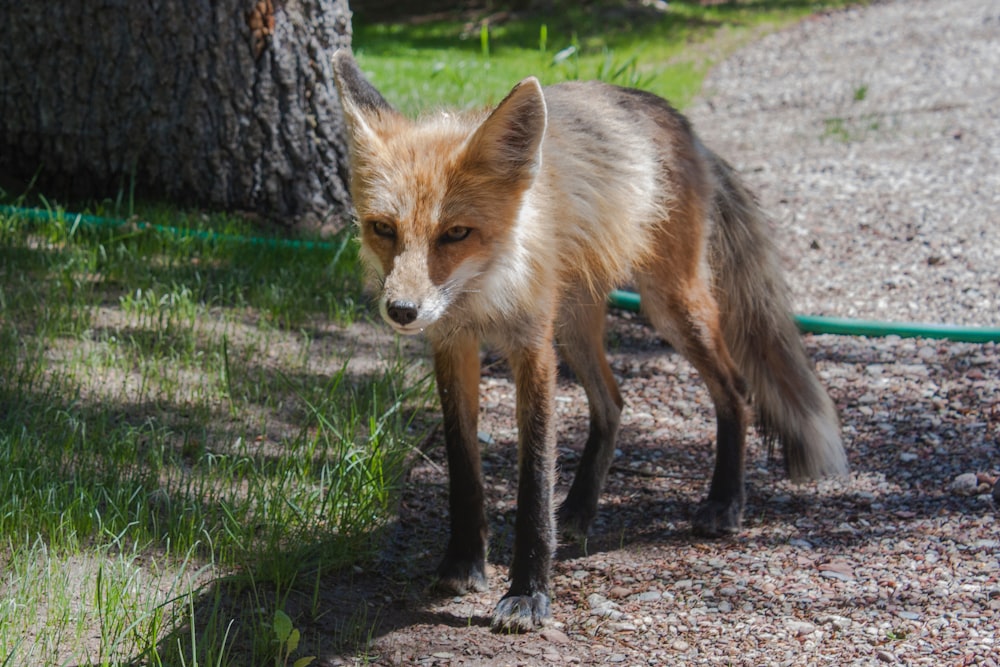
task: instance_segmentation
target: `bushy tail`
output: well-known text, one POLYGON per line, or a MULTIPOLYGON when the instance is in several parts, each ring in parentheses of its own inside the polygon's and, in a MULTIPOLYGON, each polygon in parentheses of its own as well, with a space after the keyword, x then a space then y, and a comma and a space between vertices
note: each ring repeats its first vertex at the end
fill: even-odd
POLYGON ((848 469, 835 406, 816 376, 803 347, 798 330, 791 316, 787 285, 780 274, 776 251, 768 235, 768 225, 754 197, 739 180, 731 167, 722 159, 712 155, 712 170, 716 185, 713 206, 714 229, 710 244, 715 292, 722 311, 724 337, 736 363, 749 385, 759 428, 769 442, 780 441, 789 475, 794 481, 846 474, 848 469))

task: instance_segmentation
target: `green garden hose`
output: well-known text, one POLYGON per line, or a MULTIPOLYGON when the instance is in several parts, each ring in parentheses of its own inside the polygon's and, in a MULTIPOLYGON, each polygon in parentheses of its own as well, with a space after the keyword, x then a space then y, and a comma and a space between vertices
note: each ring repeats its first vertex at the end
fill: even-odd
POLYGON ((95 227, 125 227, 130 225, 136 229, 153 231, 163 234, 176 237, 240 243, 259 246, 310 249, 336 249, 338 245, 320 241, 257 237, 251 237, 206 230, 167 226, 153 223, 98 216, 79 213, 73 213, 35 208, 23 208, 0 204, 0 215, 15 216, 39 222, 62 220, 71 225, 85 225, 95 227))
MULTIPOLYGON (((936 324, 872 321, 809 315, 792 315, 802 333, 849 335, 871 337, 883 337, 893 335, 903 337, 915 337, 977 343, 1000 342, 1000 328, 978 327, 969 327, 947 324, 936 324)), ((640 296, 634 293, 623 291, 613 291, 608 298, 612 306, 626 310, 638 312, 640 308, 640 296)))

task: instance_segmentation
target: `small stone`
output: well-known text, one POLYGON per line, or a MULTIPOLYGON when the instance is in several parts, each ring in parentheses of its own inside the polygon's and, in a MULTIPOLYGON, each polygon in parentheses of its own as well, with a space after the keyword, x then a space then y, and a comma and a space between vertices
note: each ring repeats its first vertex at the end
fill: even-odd
POLYGON ((632 594, 631 589, 623 586, 614 586, 609 590, 608 594, 608 598, 613 599, 619 599, 627 597, 632 594))
POLYGON ((833 562, 825 563, 818 566, 821 576, 835 579, 843 581, 851 581, 855 579, 853 569, 849 564, 842 562, 835 561, 833 562))
POLYGON ((599 607, 604 606, 608 604, 608 599, 601 595, 597 593, 591 593, 587 598, 587 602, 590 608, 593 609, 599 607))
POLYGON ((909 611, 901 611, 896 614, 901 618, 914 621, 920 620, 921 616, 920 614, 915 612, 909 611))
POLYGON ((540 636, 547 641, 558 644, 565 644, 570 642, 570 638, 565 633, 558 629, 553 627, 546 627, 540 631, 540 636))
POLYGON ((976 474, 977 480, 981 488, 985 485, 986 487, 990 487, 998 481, 1000 481, 1000 476, 994 476, 987 473, 981 472, 976 474))
POLYGON ((922 346, 918 351, 918 357, 923 360, 926 361, 933 359, 937 356, 937 350, 930 346, 922 346))
POLYGON ((816 618, 817 623, 824 625, 830 625, 839 630, 847 630, 852 624, 852 620, 846 617, 833 614, 824 614, 816 618))
POLYGON ((591 609, 591 615, 601 617, 607 618, 613 621, 619 619, 624 615, 618 609, 618 605, 599 594, 594 593, 587 597, 587 602, 591 609))
POLYGON ((921 458, 917 454, 910 452, 902 452, 899 457, 902 462, 907 463, 913 462, 921 458))
POLYGON ((976 473, 965 473, 957 476, 948 487, 955 495, 959 495, 966 496, 973 495, 978 491, 979 482, 976 473))
POLYGON ((608 625, 613 630, 617 632, 634 632, 637 630, 637 626, 633 623, 625 621, 621 621, 617 622, 613 622, 608 625))
POLYGON ((795 635, 798 636, 802 636, 809 635, 815 632, 816 628, 812 623, 795 619, 788 619, 785 624, 787 629, 795 635))
POLYGON ((890 652, 885 650, 880 650, 875 654, 879 661, 892 664, 896 664, 898 660, 896 656, 890 652))

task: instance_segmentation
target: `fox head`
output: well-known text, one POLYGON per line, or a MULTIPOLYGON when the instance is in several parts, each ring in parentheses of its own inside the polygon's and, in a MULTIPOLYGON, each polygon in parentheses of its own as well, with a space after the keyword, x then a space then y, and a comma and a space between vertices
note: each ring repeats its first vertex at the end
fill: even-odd
POLYGON ((350 158, 350 187, 358 224, 362 258, 377 277, 382 288, 378 306, 384 319, 400 334, 418 333, 454 314, 474 321, 484 303, 503 303, 508 282, 519 272, 518 222, 525 192, 530 188, 540 167, 542 139, 546 128, 546 105, 537 79, 524 79, 489 115, 459 116, 444 114, 413 121, 398 113, 363 76, 352 56, 341 50, 334 57, 334 71, 349 136, 350 158))

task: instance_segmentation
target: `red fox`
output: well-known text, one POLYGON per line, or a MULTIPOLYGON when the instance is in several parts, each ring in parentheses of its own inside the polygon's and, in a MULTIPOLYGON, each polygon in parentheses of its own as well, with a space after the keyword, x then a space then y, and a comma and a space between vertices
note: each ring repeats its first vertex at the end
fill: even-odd
POLYGON ((611 463, 623 402, 603 349, 607 294, 626 280, 637 286, 645 315, 658 332, 693 364, 707 385, 717 417, 717 455, 708 495, 693 516, 693 531, 710 537, 739 530, 744 502, 745 438, 752 400, 763 434, 782 443, 787 469, 794 480, 846 474, 847 464, 834 405, 814 374, 789 313, 789 302, 762 212, 730 166, 702 144, 686 119, 664 100, 648 92, 596 82, 570 82, 543 88, 534 77, 521 81, 492 111, 478 113, 437 113, 414 121, 397 112, 363 76, 351 54, 338 52, 333 66, 349 135, 351 193, 358 220, 361 255, 381 286, 378 304, 382 317, 400 334, 425 334, 431 344, 443 418, 449 477, 450 539, 437 573, 437 586, 454 593, 486 590, 487 525, 477 432, 481 342, 494 346, 509 358, 515 383, 518 436, 518 482, 514 548, 509 590, 493 611, 492 625, 497 630, 527 631, 550 620, 550 567, 556 543, 554 394, 558 352, 575 374, 589 398, 590 431, 575 478, 557 514, 562 531, 585 535, 597 512, 599 495, 611 463))

